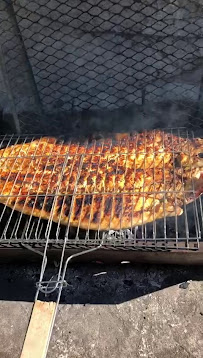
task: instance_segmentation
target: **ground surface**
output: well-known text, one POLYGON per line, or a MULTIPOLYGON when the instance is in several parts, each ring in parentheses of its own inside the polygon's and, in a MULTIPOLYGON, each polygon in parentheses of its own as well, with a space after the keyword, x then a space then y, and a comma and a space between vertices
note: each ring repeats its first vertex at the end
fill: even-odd
MULTIPOLYGON (((62 294, 62 304, 60 305, 48 353, 48 358, 91 358, 95 357, 104 358, 129 358, 145 357, 154 358, 186 358, 193 357, 202 358, 203 344, 203 267, 186 267, 152 266, 146 265, 137 267, 125 265, 120 266, 88 265, 73 266, 68 272, 67 279, 69 286, 62 294)), ((0 319, 1 323, 0 338, 0 358, 19 358, 32 306, 32 302, 35 291, 35 283, 39 277, 39 266, 1 265, 0 270, 0 319)), ((47 274, 51 274, 51 268, 47 274)))

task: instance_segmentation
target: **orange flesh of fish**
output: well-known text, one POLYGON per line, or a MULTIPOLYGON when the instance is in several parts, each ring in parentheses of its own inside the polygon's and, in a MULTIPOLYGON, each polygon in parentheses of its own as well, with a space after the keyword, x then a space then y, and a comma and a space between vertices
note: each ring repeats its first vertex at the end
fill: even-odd
POLYGON ((59 143, 55 138, 45 137, 27 143, 13 145, 5 149, 0 149, 0 202, 9 207, 28 215, 31 215, 66 225, 93 230, 116 230, 129 228, 150 222, 168 216, 182 215, 185 205, 199 197, 203 191, 203 161, 198 154, 203 152, 203 139, 197 138, 192 139, 179 137, 160 131, 151 131, 138 134, 117 134, 114 139, 108 139, 86 143, 59 143))

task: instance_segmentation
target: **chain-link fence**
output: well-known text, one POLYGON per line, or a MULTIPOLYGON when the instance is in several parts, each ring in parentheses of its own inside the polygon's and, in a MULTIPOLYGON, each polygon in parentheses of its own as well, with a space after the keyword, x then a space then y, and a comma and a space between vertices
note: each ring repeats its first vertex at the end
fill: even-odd
MULTIPOLYGON (((194 117, 198 118, 195 123, 199 125, 201 118, 203 59, 203 6, 200 0, 193 1, 187 0, 85 0, 2 0, 0 4, 1 21, 0 28, 0 43, 4 63, 1 67, 6 85, 4 92, 12 99, 17 113, 28 112, 45 114, 63 110, 68 113, 90 110, 111 110, 118 119, 117 109, 131 108, 131 114, 124 112, 131 122, 133 109, 133 116, 141 116, 144 107, 150 110, 150 116, 154 118, 153 126, 159 125, 164 126, 163 117, 170 112, 172 126, 179 121, 180 125, 185 124, 186 118, 194 125, 194 117)), ((5 100, 2 95, 0 103, 5 108, 5 100)), ((148 126, 149 120, 144 125, 148 126)))

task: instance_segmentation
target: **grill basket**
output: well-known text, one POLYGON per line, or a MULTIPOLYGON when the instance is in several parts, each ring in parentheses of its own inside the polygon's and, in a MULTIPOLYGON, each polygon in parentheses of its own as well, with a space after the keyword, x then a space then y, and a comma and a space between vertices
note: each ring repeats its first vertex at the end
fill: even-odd
MULTIPOLYGON (((77 209, 79 217, 78 222, 78 227, 72 228, 69 221, 65 227, 60 222, 65 209, 66 201, 70 202, 69 218, 72 216, 74 201, 78 194, 78 185, 81 174, 81 170, 86 157, 92 161, 92 155, 84 154, 84 156, 75 154, 74 156, 79 159, 77 179, 74 184, 74 193, 70 194, 63 194, 61 185, 65 167, 63 168, 69 157, 69 153, 63 154, 51 154, 47 155, 45 146, 44 153, 37 155, 23 154, 23 150, 19 150, 19 155, 10 154, 8 158, 1 157, 2 168, 6 167, 6 160, 10 160, 12 164, 10 169, 12 174, 8 174, 3 186, 11 182, 11 186, 7 201, 12 197, 13 187, 21 177, 19 172, 13 177, 16 162, 21 159, 21 167, 28 158, 29 164, 23 176, 22 188, 29 183, 29 188, 26 200, 21 191, 13 197, 15 201, 16 196, 23 197, 24 206, 32 206, 31 214, 27 216, 15 210, 15 204, 11 210, 6 205, 2 207, 0 218, 1 227, 0 247, 11 245, 17 247, 22 243, 31 245, 35 247, 48 246, 60 248, 64 246, 72 248, 94 247, 102 244, 106 249, 161 250, 198 250, 201 237, 202 216, 202 204, 200 198, 187 206, 184 198, 183 206, 184 212, 181 216, 177 216, 177 207, 174 217, 167 217, 166 210, 162 220, 154 220, 152 224, 147 224, 136 227, 131 226, 126 230, 112 230, 110 222, 106 230, 102 231, 98 223, 98 230, 92 231, 89 220, 88 230, 80 230, 82 214, 85 200, 89 199, 89 212, 92 213, 96 192, 96 183, 93 191, 80 194, 82 198, 77 209), (36 180, 42 181, 46 174, 41 175, 41 179, 37 179, 37 172, 41 169, 42 162, 45 172, 49 170, 45 195, 32 193, 36 180), (50 211, 49 220, 43 220, 42 214, 38 218, 34 216, 34 207, 39 207, 50 211), (58 208, 59 223, 57 224, 52 221, 54 209, 57 205, 58 208), (57 178, 55 168, 62 160, 63 164, 57 178), (57 181, 57 186, 54 191, 51 184, 53 180, 57 181), (36 174, 32 173, 33 178, 29 179, 34 165, 36 174), (38 164, 34 164, 37 158, 38 156, 38 164), (60 199, 60 207, 58 207, 59 197, 60 199)), ((32 142, 35 137, 27 136, 8 136, 1 136, 1 148, 6 150, 11 144, 19 145, 32 142)), ((143 190, 136 192, 136 182, 130 196, 130 200, 137 200, 139 195, 148 195, 162 194, 165 202, 167 197, 167 191, 151 193, 145 190, 145 176, 144 174, 143 190)), ((170 134, 188 139, 194 135, 183 129, 171 129, 170 134)), ((175 172, 176 161, 175 156, 177 151, 181 151, 181 142, 176 147, 172 147, 173 165, 171 173, 175 172)), ((118 193, 114 190, 108 193, 105 189, 101 194, 103 200, 106 195, 113 197, 118 193)), ((195 198, 195 191, 192 187, 188 192, 185 188, 184 197, 189 196, 195 198)), ((124 154, 121 149, 118 154, 117 163, 122 156, 127 164, 128 152, 124 154)), ((177 199, 176 180, 174 176, 174 190, 170 192, 177 199)), ((101 164, 102 152, 97 157, 98 163, 96 167, 98 172, 101 164)), ((159 170, 164 173, 165 165, 163 160, 159 165, 159 170)), ((124 197, 128 193, 120 191, 119 198, 122 203, 124 197)), ((101 139, 98 143, 102 149, 107 142, 101 139)), ((106 165, 106 171, 110 164, 111 156, 108 155, 106 165)), ((101 218, 102 203, 96 216, 101 218)), ((120 213, 120 226, 123 219, 123 208, 120 213)), ((86 142, 86 148, 90 146, 96 148, 94 144, 86 142)), ((74 159, 68 171, 73 172, 74 159)), ((135 158, 133 172, 137 171, 135 158)), ((60 146, 65 142, 60 138, 60 146)), ((141 212, 144 217, 144 205, 141 212)), ((122 149, 122 139, 119 145, 122 149)), ((181 167, 183 183, 183 168, 181 167)), ((156 156, 155 150, 151 155, 156 156)), ((93 164, 88 162, 91 168, 93 164)))

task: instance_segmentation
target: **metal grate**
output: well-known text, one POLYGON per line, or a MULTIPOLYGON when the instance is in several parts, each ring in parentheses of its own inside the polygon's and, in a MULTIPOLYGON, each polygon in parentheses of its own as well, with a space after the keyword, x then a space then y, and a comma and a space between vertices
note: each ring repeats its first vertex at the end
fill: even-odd
MULTIPOLYGON (((201 237, 202 219, 202 203, 200 198, 186 206, 186 195, 195 198, 195 188, 184 189, 183 214, 178 217, 176 208, 174 217, 168 217, 165 212, 163 219, 147 224, 142 224, 137 227, 131 225, 125 230, 120 229, 112 230, 110 225, 105 231, 100 229, 100 224, 95 231, 91 230, 90 221, 86 230, 80 228, 82 221, 82 207, 86 199, 97 194, 96 188, 90 193, 86 191, 81 193, 78 188, 81 175, 81 169, 87 155, 76 154, 72 155, 72 163, 78 156, 78 165, 77 176, 74 180, 74 188, 71 195, 63 192, 61 184, 63 175, 69 171, 76 171, 77 168, 68 166, 69 153, 53 154, 34 153, 27 156, 20 151, 15 157, 11 152, 8 158, 1 157, 1 170, 8 166, 6 162, 10 163, 10 173, 4 181, 3 186, 11 181, 10 192, 6 194, 1 190, 0 197, 7 205, 11 197, 15 199, 18 197, 23 198, 24 206, 27 199, 27 205, 31 205, 32 209, 29 216, 16 212, 14 203, 13 210, 2 204, 0 215, 1 228, 0 237, 0 247, 16 247, 26 243, 35 247, 51 246, 56 248, 67 247, 81 248, 98 246, 102 242, 105 249, 164 250, 198 250, 201 237), (59 223, 62 219, 66 200, 71 202, 69 213, 70 218, 74 199, 79 197, 79 192, 82 197, 79 210, 80 216, 77 227, 72 228, 69 219, 66 226, 59 223), (50 166, 50 162, 52 167, 46 179, 47 186, 45 192, 39 194, 37 190, 32 190, 37 180, 43 181, 43 173, 39 179, 33 175, 29 183, 29 189, 25 197, 21 192, 28 175, 34 171, 40 172, 42 164, 45 170, 50 166), (44 220, 41 211, 38 218, 33 216, 36 205, 41 208, 48 208, 50 214, 48 220, 44 220), (29 162, 26 173, 23 173, 23 178, 20 179, 20 171, 16 173, 15 165, 20 159, 21 167, 25 161, 29 162), (19 179, 22 181, 22 188, 16 195, 12 195, 13 188, 19 179), (53 222, 54 211, 59 201, 59 197, 61 205, 58 210, 59 224, 53 222), (61 169, 57 177, 55 169, 59 163, 61 169), (51 182, 58 183, 53 188, 51 182)), ((8 136, 1 136, 1 148, 7 148, 13 144, 30 143, 38 136, 8 136)), ((168 135, 176 135, 187 140, 193 138, 193 134, 184 129, 171 129, 168 135)), ((176 171, 175 164, 177 155, 183 147, 180 142, 171 148, 173 168, 171 174, 176 171)), ((134 189, 130 194, 131 198, 152 194, 144 190, 145 178, 139 192, 134 189)), ((162 194, 164 200, 167 200, 167 190, 162 188, 153 195, 162 194)), ((113 191, 109 193, 105 191, 101 192, 102 199, 108 195, 112 196, 119 194, 113 191)), ((123 156, 129 155, 122 152, 122 139, 120 139, 120 150, 117 161, 123 156)), ((102 148, 110 143, 100 139, 99 144, 102 148)), ((120 191, 119 195, 120 201, 128 193, 120 191)), ((164 160, 160 164, 160 171, 165 172, 164 160)), ((99 154, 97 169, 99 171, 102 154, 99 154)), ((109 154, 106 165, 106 171, 112 158, 109 154)), ((85 148, 92 148, 93 144, 86 141, 85 148)), ((174 194, 176 198, 176 180, 174 176, 174 194)), ((64 141, 60 138, 59 144, 63 149, 64 141)), ((135 161, 133 170, 139 172, 135 161)), ((88 209, 91 213, 94 198, 88 209)), ((188 145, 188 149, 183 148, 189 153, 190 149, 188 145)), ((156 157, 156 150, 151 154, 156 157)), ((181 166, 182 178, 184 170, 181 166)), ((137 141, 139 141, 139 135, 136 135, 137 141)), ((99 210, 102 210, 101 200, 99 210)), ((148 155, 143 152, 145 159, 148 155)), ((120 217, 121 223, 123 213, 120 217)))

